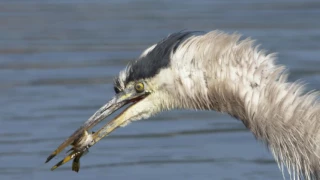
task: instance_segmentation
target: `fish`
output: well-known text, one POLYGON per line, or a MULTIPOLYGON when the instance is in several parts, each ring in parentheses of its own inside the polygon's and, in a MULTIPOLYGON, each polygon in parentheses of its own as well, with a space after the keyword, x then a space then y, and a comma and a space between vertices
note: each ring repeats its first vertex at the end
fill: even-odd
POLYGON ((51 168, 52 171, 56 169, 66 163, 73 159, 72 167, 72 171, 79 172, 80 168, 80 159, 81 157, 89 152, 89 148, 94 144, 92 136, 95 133, 93 132, 89 133, 86 131, 84 131, 81 136, 77 139, 70 145, 74 146, 66 152, 70 152, 65 158, 60 161, 55 165, 51 168))

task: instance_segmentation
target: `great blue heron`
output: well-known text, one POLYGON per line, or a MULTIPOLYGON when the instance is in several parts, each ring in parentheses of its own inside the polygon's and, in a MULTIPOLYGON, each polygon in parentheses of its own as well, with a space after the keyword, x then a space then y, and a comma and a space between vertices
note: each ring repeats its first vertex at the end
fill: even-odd
POLYGON ((253 41, 249 39, 240 40, 240 34, 227 34, 219 31, 205 32, 190 32, 182 31, 170 35, 161 41, 145 50, 138 59, 130 63, 125 70, 121 71, 114 84, 115 96, 106 104, 102 107, 65 141, 47 158, 47 162, 69 145, 73 145, 72 152, 56 165, 52 170, 74 158, 73 170, 79 171, 79 158, 93 145, 117 128, 126 125, 132 121, 148 118, 160 112, 175 109, 192 109, 213 110, 227 113, 243 122, 246 127, 254 134, 256 138, 266 143, 273 154, 281 170, 286 166, 292 178, 301 179, 318 179, 320 175, 320 107, 317 99, 318 95, 315 91, 303 94, 303 85, 287 82, 287 75, 284 71, 284 67, 273 64, 275 59, 274 54, 267 54, 253 45, 253 41), (131 104, 125 110, 94 134, 87 131, 115 111, 127 104, 131 104))

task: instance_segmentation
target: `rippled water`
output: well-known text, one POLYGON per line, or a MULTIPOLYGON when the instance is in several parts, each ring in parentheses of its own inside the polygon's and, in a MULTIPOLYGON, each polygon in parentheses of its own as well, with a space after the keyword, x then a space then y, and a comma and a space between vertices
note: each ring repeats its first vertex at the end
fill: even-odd
MULTIPOLYGON (((320 89, 320 2, 316 0, 312 1, 291 1, 287 0, 259 1, 252 0, 240 1, 205 1, 161 1, 133 0, 110 1, 94 0, 67 0, 63 1, 53 0, 1 0, 0 5, 0 134, 0 179, 33 179, 37 180, 70 179, 112 179, 116 180, 133 179, 145 180, 154 179, 225 179, 257 179, 262 180, 283 178, 276 164, 264 145, 256 141, 252 134, 246 130, 242 123, 222 114, 211 112, 176 111, 164 113, 149 120, 135 122, 125 128, 119 129, 92 148, 90 153, 82 159, 82 168, 78 174, 71 171, 70 162, 53 172, 49 171, 53 163, 44 164, 46 157, 68 136, 114 94, 111 84, 113 78, 130 60, 135 58, 147 47, 173 32, 185 29, 194 30, 206 30, 219 29, 229 32, 237 32, 255 38, 260 45, 271 52, 279 52, 279 63, 288 65, 291 72, 290 80, 302 79, 308 83, 308 89, 320 89)), ((55 161, 60 160, 61 154, 55 161)))

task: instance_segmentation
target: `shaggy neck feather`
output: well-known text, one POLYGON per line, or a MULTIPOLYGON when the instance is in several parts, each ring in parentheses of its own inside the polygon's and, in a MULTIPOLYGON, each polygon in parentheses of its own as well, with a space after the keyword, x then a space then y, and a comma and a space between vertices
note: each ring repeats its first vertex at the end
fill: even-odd
POLYGON ((306 179, 317 179, 320 171, 319 144, 320 139, 319 135, 320 125, 320 107, 316 100, 317 96, 313 93, 302 94, 303 86, 295 83, 288 83, 286 79, 287 75, 283 71, 282 67, 274 65, 274 55, 266 55, 252 46, 252 40, 247 40, 239 41, 239 35, 228 35, 218 32, 212 32, 205 35, 190 38, 178 48, 176 53, 172 55, 172 65, 173 69, 179 69, 178 74, 172 71, 176 86, 171 90, 175 92, 174 97, 180 97, 175 106, 179 108, 198 109, 212 109, 218 111, 227 113, 241 120, 252 133, 260 140, 266 143, 274 155, 282 171, 284 164, 287 168, 292 179, 298 179, 302 177, 306 179), (184 64, 191 64, 191 66, 184 66, 184 64), (208 60, 204 57, 210 57, 208 60))

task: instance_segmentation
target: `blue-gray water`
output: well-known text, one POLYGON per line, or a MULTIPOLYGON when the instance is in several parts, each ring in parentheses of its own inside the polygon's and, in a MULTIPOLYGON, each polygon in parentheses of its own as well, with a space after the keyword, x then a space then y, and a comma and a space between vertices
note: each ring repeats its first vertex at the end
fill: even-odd
POLYGON ((195 0, 163 1, 131 0, 109 1, 97 0, 60 0, 1 0, 0 5, 0 175, 1 180, 29 179, 42 180, 71 179, 102 179, 123 180, 132 179, 147 180, 151 179, 200 180, 212 179, 223 180, 236 179, 240 180, 253 179, 266 180, 283 178, 272 157, 263 144, 256 141, 252 134, 246 130, 242 123, 222 114, 210 112, 175 111, 168 113, 163 113, 148 120, 136 122, 124 128, 119 129, 93 147, 88 155, 81 160, 82 168, 78 174, 71 171, 71 163, 66 164, 52 173, 49 168, 64 156, 53 159, 49 164, 44 164, 46 157, 68 136, 113 95, 112 80, 129 60, 136 58, 142 50, 171 33, 185 29, 192 30, 206 30, 219 29, 229 32, 237 32, 252 37, 269 52, 278 52, 279 63, 287 65, 291 72, 290 80, 301 79, 307 83, 308 89, 320 89, 320 4, 319 0, 309 1, 277 0, 269 1, 244 0, 220 1, 195 0))

